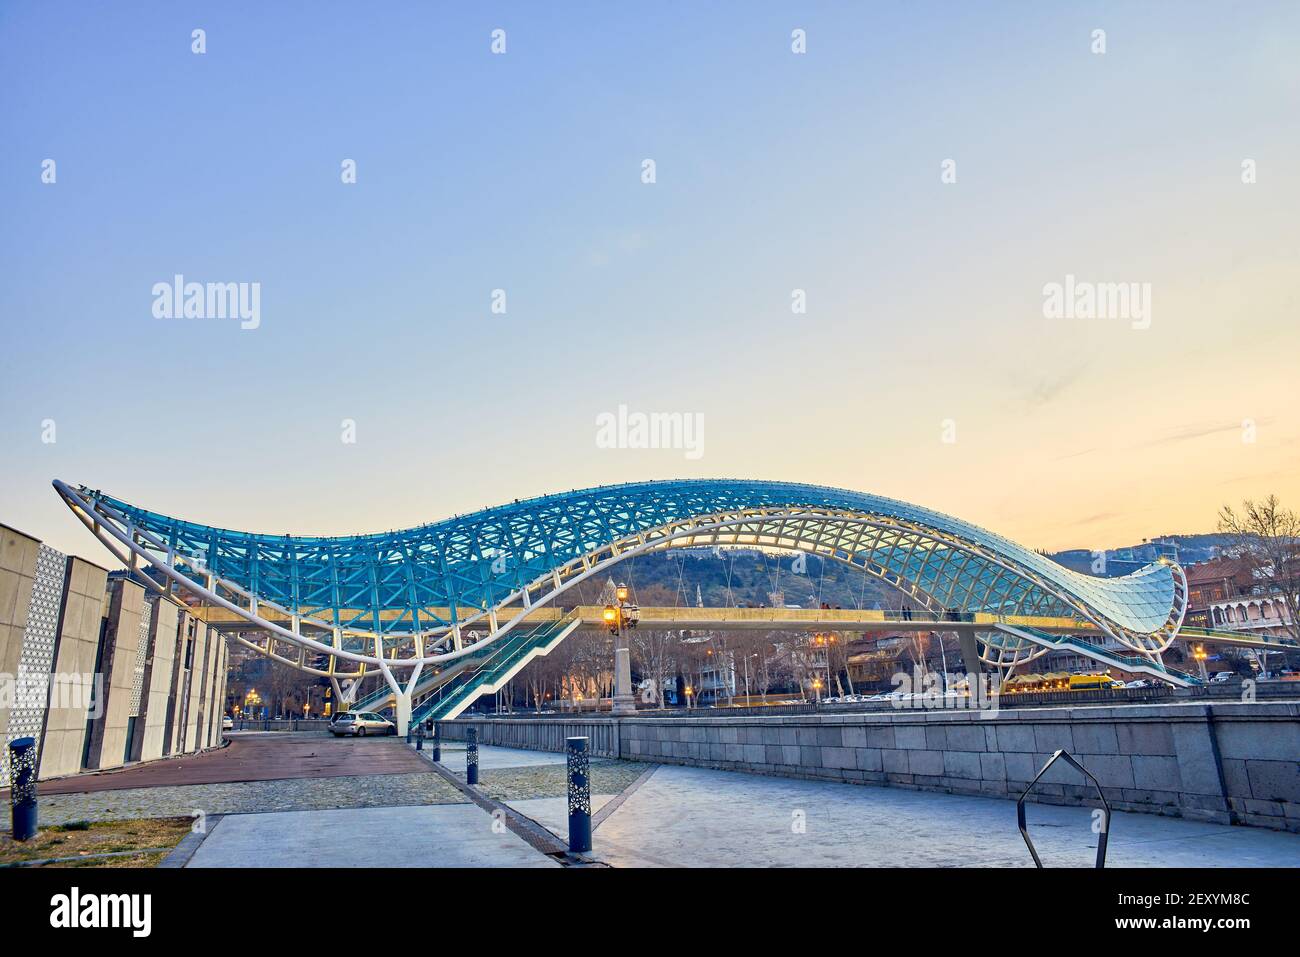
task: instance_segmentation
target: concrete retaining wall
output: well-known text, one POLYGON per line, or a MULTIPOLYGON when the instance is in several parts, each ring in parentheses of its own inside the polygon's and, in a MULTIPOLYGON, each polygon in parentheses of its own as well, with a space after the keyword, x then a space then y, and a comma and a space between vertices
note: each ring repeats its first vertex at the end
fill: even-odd
MULTIPOLYGON (((649 762, 693 765, 777 775, 1017 799, 1054 750, 1066 749, 1096 776, 1114 809, 1175 815, 1196 820, 1257 825, 1300 832, 1300 703, 1261 702, 1246 704, 1169 704, 1110 707, 1073 707, 997 711, 916 711, 870 714, 737 718, 473 720, 442 723, 446 738, 463 739, 465 726, 478 726, 482 743, 560 751, 567 735, 588 734, 596 754, 649 762)), ((1036 787, 1030 799, 1047 803, 1075 805, 1095 803, 1095 792, 1076 771, 1059 762, 1036 787)))
POLYGON ((620 733, 622 721, 614 719, 566 719, 551 720, 490 719, 482 720, 475 719, 439 722, 440 733, 445 740, 464 740, 466 728, 474 727, 478 729, 479 744, 535 750, 562 752, 565 747, 565 737, 584 736, 589 738, 589 753, 595 756, 628 758, 632 756, 620 752, 620 733))
POLYGON ((287 731, 291 732, 306 731, 329 731, 330 721, 324 718, 302 719, 249 719, 237 718, 232 721, 234 731, 287 731))

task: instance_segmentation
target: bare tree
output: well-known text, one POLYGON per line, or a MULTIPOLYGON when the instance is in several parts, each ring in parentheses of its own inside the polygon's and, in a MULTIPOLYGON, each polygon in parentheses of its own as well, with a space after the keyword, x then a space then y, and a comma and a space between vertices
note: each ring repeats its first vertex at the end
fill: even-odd
POLYGON ((847 632, 832 632, 825 635, 826 645, 825 651, 827 668, 835 683, 837 692, 841 697, 844 693, 844 684, 841 680, 841 675, 847 681, 849 694, 855 694, 848 664, 849 652, 847 632))
POLYGON ((679 641, 675 632, 639 628, 629 632, 629 646, 633 662, 642 678, 651 681, 657 707, 664 707, 663 691, 666 684, 676 673, 676 654, 679 641))
POLYGON ((1300 518, 1291 510, 1283 507, 1274 494, 1261 501, 1245 500, 1239 512, 1227 504, 1220 510, 1218 528, 1232 537, 1231 551, 1234 556, 1246 560, 1261 587, 1281 597, 1287 610, 1287 620, 1281 623, 1291 637, 1300 640, 1300 518))
MULTIPOLYGON (((633 664, 642 678, 652 682, 657 707, 664 707, 664 686, 675 676, 677 668, 676 660, 680 634, 669 631, 639 628, 628 630, 628 642, 633 664)), ((675 599, 672 591, 661 585, 650 585, 639 590, 635 597, 639 603, 651 605, 671 605, 675 599)))

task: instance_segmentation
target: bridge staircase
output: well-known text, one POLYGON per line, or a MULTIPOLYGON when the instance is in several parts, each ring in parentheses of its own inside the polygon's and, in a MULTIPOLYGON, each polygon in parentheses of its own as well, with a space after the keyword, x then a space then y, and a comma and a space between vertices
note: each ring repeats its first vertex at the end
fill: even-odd
POLYGON ((497 691, 535 658, 549 653, 582 623, 577 613, 570 613, 557 621, 545 623, 531 628, 520 628, 487 646, 482 657, 475 656, 472 666, 461 669, 454 676, 440 684, 413 709, 411 719, 413 724, 429 719, 448 720, 456 717, 478 697, 497 691))
POLYGON ((1142 656, 1126 655, 1107 649, 1070 635, 1053 634, 1027 627, 998 624, 996 630, 1050 649, 1074 652, 1090 658, 1102 664, 1127 672, 1144 674, 1170 683, 1179 687, 1200 686, 1204 681, 1197 675, 1171 668, 1161 662, 1142 656))
MULTIPOLYGON (((473 651, 436 672, 427 666, 412 694, 413 708, 411 718, 412 723, 431 717, 442 721, 454 717, 481 695, 496 691, 534 658, 548 653, 582 623, 577 613, 569 613, 556 620, 530 626, 520 626, 496 641, 483 645, 481 651, 473 651)), ((350 711, 381 711, 393 706, 394 697, 390 688, 384 683, 377 690, 354 703, 350 711)))

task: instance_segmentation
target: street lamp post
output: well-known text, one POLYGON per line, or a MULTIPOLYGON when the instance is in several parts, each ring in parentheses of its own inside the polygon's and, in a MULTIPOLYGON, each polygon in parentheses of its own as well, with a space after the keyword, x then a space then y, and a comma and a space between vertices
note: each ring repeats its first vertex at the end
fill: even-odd
POLYGON ((615 597, 617 604, 607 604, 602 616, 615 640, 614 655, 614 693, 612 703, 612 714, 635 714, 636 707, 631 685, 630 650, 628 646, 626 632, 635 628, 639 619, 639 607, 628 603, 629 591, 627 584, 621 583, 616 586, 615 597))
MULTIPOLYGON (((834 635, 817 633, 813 640, 815 645, 824 649, 822 665, 826 672, 826 686, 829 688, 832 679, 830 657, 830 646, 835 640, 834 635)), ((814 667, 816 666, 815 656, 813 657, 814 667)))

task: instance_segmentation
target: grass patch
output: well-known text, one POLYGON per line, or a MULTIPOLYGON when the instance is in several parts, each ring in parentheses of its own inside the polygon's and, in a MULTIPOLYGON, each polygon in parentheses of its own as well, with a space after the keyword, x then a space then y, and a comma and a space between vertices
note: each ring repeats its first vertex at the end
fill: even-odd
POLYGON ((9 833, 0 834, 0 865, 62 857, 87 858, 49 866, 154 867, 165 855, 161 853, 123 856, 119 858, 96 858, 91 855, 115 852, 174 847, 189 833, 193 822, 190 817, 97 822, 79 821, 40 829, 34 838, 25 842, 15 842, 9 833))

